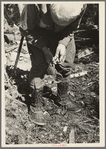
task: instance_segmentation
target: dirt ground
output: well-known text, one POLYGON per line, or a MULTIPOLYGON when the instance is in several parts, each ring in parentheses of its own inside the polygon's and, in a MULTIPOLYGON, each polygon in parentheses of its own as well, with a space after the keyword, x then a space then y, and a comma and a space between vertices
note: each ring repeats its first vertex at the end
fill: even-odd
MULTIPOLYGON (((5 140, 5 144, 61 144, 66 145, 64 144, 70 143, 70 133, 72 128, 74 127, 75 139, 75 143, 97 143, 100 141, 99 138, 99 54, 99 50, 98 41, 91 37, 85 31, 81 36, 81 33, 76 33, 75 35, 77 51, 75 61, 75 63, 80 65, 82 69, 82 72, 86 71, 87 73, 85 75, 77 77, 70 79, 70 89, 69 91, 70 99, 77 103, 81 107, 81 111, 77 112, 73 112, 65 110, 55 104, 53 100, 43 96, 43 99, 46 104, 45 108, 50 115, 50 119, 46 126, 39 126, 31 122, 29 118, 28 109, 28 105, 30 101, 28 80, 29 72, 31 67, 31 63, 29 54, 27 48, 25 39, 24 42, 16 71, 16 74, 12 74, 13 68, 15 61, 20 40, 21 36, 17 29, 13 32, 9 29, 6 28, 4 35, 6 35, 4 43, 5 57, 5 64, 4 68, 5 72, 5 78, 4 82, 5 86, 5 115, 6 119, 5 134, 6 135, 5 140), (9 40, 7 43, 6 36, 9 40)), ((66 96, 62 100, 66 102, 66 96)))

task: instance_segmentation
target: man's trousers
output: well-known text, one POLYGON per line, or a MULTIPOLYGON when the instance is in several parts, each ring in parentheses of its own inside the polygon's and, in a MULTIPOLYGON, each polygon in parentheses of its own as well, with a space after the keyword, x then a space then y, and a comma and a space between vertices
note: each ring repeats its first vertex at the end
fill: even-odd
MULTIPOLYGON (((46 62, 45 56, 44 55, 42 51, 42 50, 39 49, 34 46, 35 45, 30 44, 27 42, 28 49, 30 54, 32 65, 32 69, 31 67, 29 79, 30 86, 33 90, 40 82, 40 79, 43 79, 44 75, 47 73, 48 65, 46 62)), ((68 44, 66 51, 66 58, 65 62, 64 62, 62 67, 57 66, 56 68, 58 72, 62 73, 62 71, 65 76, 64 66, 65 67, 67 66, 69 68, 70 68, 74 61, 76 50, 74 38, 74 35, 73 37, 68 44)), ((56 50, 56 48, 58 44, 58 41, 54 40, 58 38, 54 38, 52 39, 51 40, 50 47, 49 47, 51 52, 53 55, 54 57, 56 50)))

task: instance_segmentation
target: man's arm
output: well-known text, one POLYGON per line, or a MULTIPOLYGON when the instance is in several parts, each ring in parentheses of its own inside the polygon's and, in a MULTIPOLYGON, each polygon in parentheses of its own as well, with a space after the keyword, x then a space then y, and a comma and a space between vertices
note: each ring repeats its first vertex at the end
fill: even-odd
POLYGON ((61 39, 58 44, 56 51, 55 57, 53 58, 54 62, 55 63, 60 62, 58 63, 63 63, 65 61, 66 55, 66 49, 68 45, 69 41, 70 42, 74 35, 73 36, 73 31, 75 31, 79 25, 79 24, 81 21, 83 15, 86 9, 86 7, 84 7, 81 13, 74 22, 73 22, 61 31, 61 36, 60 34, 61 38, 61 39), (60 59, 59 57, 60 54, 60 59))

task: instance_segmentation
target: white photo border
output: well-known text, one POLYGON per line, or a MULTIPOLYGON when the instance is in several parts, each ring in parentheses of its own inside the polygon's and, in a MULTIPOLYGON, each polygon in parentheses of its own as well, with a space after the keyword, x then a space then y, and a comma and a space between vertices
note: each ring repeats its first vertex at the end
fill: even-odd
MULTIPOLYGON (((99 99, 100 103, 99 102, 100 110, 99 108, 100 116, 100 143, 91 143, 83 144, 79 143, 73 144, 66 144, 66 147, 105 147, 105 1, 74 1, 77 2, 85 2, 88 4, 99 4, 99 55, 100 59, 99 63, 100 67, 99 76, 99 87, 100 95, 99 99)), ((2 146, 0 147, 60 147, 57 143, 56 146, 54 146, 51 144, 38 144, 30 145, 32 144, 14 145, 6 145, 5 142, 5 112, 4 87, 4 54, 5 56, 4 49, 4 36, 3 29, 4 31, 3 22, 4 24, 3 20, 4 14, 3 16, 4 9, 3 5, 6 4, 14 3, 15 4, 19 3, 34 4, 35 2, 40 4, 41 3, 71 3, 71 1, 34 1, 1 1, 1 73, 2 71, 1 76, 1 144, 2 146)))

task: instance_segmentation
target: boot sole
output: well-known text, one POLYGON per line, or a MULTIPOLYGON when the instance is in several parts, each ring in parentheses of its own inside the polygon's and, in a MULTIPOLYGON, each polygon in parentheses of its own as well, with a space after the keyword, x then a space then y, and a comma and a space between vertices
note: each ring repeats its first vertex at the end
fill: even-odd
POLYGON ((35 124, 43 126, 47 125, 45 124, 47 123, 42 123, 36 122, 30 118, 30 117, 29 115, 29 120, 35 124))

